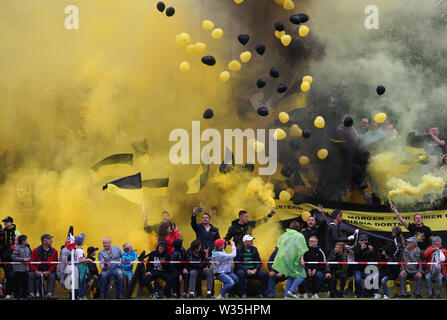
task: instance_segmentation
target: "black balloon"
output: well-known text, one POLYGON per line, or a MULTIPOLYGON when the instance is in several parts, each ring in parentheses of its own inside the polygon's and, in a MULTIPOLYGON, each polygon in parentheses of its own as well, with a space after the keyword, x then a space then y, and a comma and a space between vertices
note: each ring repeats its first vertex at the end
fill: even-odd
POLYGON ((294 139, 295 140, 291 140, 289 143, 292 149, 296 151, 300 149, 300 145, 299 141, 294 139))
POLYGON ((261 78, 257 80, 257 87, 259 88, 263 88, 266 84, 266 80, 265 80, 261 78))
POLYGON ((263 55, 265 53, 266 47, 265 45, 261 43, 262 44, 257 44, 255 47, 256 52, 261 55, 263 55))
POLYGON ((246 45, 248 42, 250 38, 248 34, 242 34, 238 35, 238 40, 242 45, 246 45))
POLYGON ((301 22, 299 15, 293 15, 291 16, 290 16, 289 20, 294 24, 299 25, 301 22))
POLYGON ((273 67, 274 68, 271 68, 270 72, 270 76, 276 78, 280 77, 279 76, 279 70, 277 68, 273 67))
POLYGON ((300 19, 301 23, 304 23, 308 21, 309 20, 309 16, 307 14, 301 13, 303 14, 298 14, 298 15, 300 19))
POLYGON ((283 93, 287 91, 288 87, 284 84, 279 84, 277 88, 277 92, 279 93, 283 93))
POLYGON ((383 85, 379 85, 376 89, 377 94, 380 95, 384 94, 386 90, 384 86, 383 85))
POLYGON ((353 118, 351 117, 347 117, 345 118, 343 123, 345 127, 351 127, 353 124, 353 118))
POLYGON ((157 5, 157 9, 161 12, 163 12, 165 9, 165 4, 162 2, 158 2, 157 5))
POLYGON ((214 66, 216 62, 215 58, 212 56, 205 56, 201 58, 202 63, 203 63, 210 66, 214 66))
POLYGON ((308 139, 311 135, 311 134, 310 130, 306 129, 305 128, 302 132, 302 137, 306 139, 308 139))
POLYGON ((282 168, 280 173, 285 177, 290 178, 293 173, 293 172, 289 167, 289 165, 288 167, 287 165, 282 168))
POLYGON ((174 15, 175 11, 176 10, 172 7, 170 7, 166 9, 166 15, 169 17, 174 15))
POLYGON ((279 22, 276 22, 274 25, 275 29, 278 31, 284 31, 284 27, 283 23, 279 22))
POLYGON ((267 116, 269 113, 268 109, 264 106, 262 107, 261 107, 257 109, 257 113, 261 116, 267 116))
POLYGON ((254 164, 248 163, 246 164, 245 164, 244 168, 249 171, 252 172, 254 170, 255 166, 254 164))
POLYGON ((211 119, 214 115, 214 113, 212 109, 206 109, 203 115, 203 118, 206 119, 211 119))

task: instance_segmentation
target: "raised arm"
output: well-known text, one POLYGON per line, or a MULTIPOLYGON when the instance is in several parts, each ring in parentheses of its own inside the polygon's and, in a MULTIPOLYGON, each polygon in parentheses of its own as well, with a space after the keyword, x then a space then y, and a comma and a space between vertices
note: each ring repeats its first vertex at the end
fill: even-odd
POLYGON ((398 219, 405 227, 406 228, 408 229, 409 225, 409 223, 401 216, 396 207, 392 204, 390 204, 390 208, 395 214, 398 219))

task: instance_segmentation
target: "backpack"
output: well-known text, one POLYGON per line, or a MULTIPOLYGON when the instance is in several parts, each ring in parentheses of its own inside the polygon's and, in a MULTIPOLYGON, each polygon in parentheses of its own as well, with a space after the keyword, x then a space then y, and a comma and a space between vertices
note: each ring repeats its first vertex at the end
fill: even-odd
POLYGON ((431 262, 436 264, 431 264, 430 267, 430 273, 431 277, 437 277, 441 272, 442 274, 442 265, 440 264, 441 260, 445 260, 445 256, 438 250, 435 250, 432 256, 431 262), (444 256, 444 259, 441 259, 441 253, 443 257, 444 256))

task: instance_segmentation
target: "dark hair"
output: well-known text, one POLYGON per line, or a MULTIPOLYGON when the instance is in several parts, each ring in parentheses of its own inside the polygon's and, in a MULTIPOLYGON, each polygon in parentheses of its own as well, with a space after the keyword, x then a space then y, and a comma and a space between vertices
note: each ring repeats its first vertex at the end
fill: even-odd
POLYGON ((342 213, 341 211, 337 209, 338 210, 334 210, 331 214, 331 217, 334 219, 341 215, 342 213))
POLYGON ((390 247, 386 246, 382 248, 381 251, 385 251, 386 255, 390 256, 392 255, 392 251, 390 247))
POLYGON ((291 222, 289 226, 290 229, 293 229, 297 231, 300 231, 300 223, 297 221, 295 220, 291 222))
POLYGON ((240 210, 242 211, 239 211, 239 216, 241 216, 243 214, 249 213, 248 212, 244 210, 240 210))
POLYGON ((164 240, 168 235, 168 228, 170 227, 170 223, 168 222, 162 222, 160 225, 158 232, 158 240, 160 241, 164 241, 164 240))
POLYGON ((169 216, 170 216, 169 212, 167 211, 162 211, 161 214, 161 216, 165 215, 165 214, 169 216))
POLYGON ((202 216, 205 215, 207 215, 210 219, 211 217, 211 216, 208 212, 204 212, 202 216))
POLYGON ((406 247, 406 243, 405 239, 402 234, 402 229, 398 226, 396 226, 392 228, 392 233, 393 231, 396 235, 396 238, 398 238, 402 246, 402 248, 404 248, 406 247))
POLYGON ((196 239, 192 241, 191 244, 191 251, 195 251, 197 249, 201 246, 201 244, 200 240, 196 239))
POLYGON ((22 235, 18 236, 18 244, 22 244, 24 240, 25 241, 28 237, 25 235, 22 235))

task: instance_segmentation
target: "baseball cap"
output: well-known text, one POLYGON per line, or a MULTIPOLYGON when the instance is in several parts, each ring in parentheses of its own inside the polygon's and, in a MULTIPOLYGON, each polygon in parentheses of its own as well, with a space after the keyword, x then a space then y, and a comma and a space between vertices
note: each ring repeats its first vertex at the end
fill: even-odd
POLYGON ((225 244, 226 240, 225 242, 225 239, 217 239, 216 241, 215 239, 214 246, 216 249, 220 247, 225 244))
POLYGON ((2 221, 3 222, 11 222, 12 223, 13 222, 13 218, 9 216, 5 217, 2 221))
POLYGON ((92 247, 88 247, 87 252, 88 255, 95 251, 99 250, 99 248, 91 246, 92 247))
POLYGON ((41 237, 41 241, 44 241, 46 239, 50 239, 54 237, 49 234, 43 234, 41 237))
POLYGON ((368 240, 368 236, 364 234, 362 234, 359 236, 359 240, 368 240))
POLYGON ((408 242, 411 242, 418 243, 418 239, 415 237, 411 237, 405 240, 408 242))
POLYGON ((250 235, 245 235, 243 238, 243 242, 248 241, 252 241, 250 240, 256 239, 250 235))
POLYGON ((85 236, 85 235, 83 232, 82 234, 75 237, 75 241, 77 245, 81 245, 84 240, 85 236))

